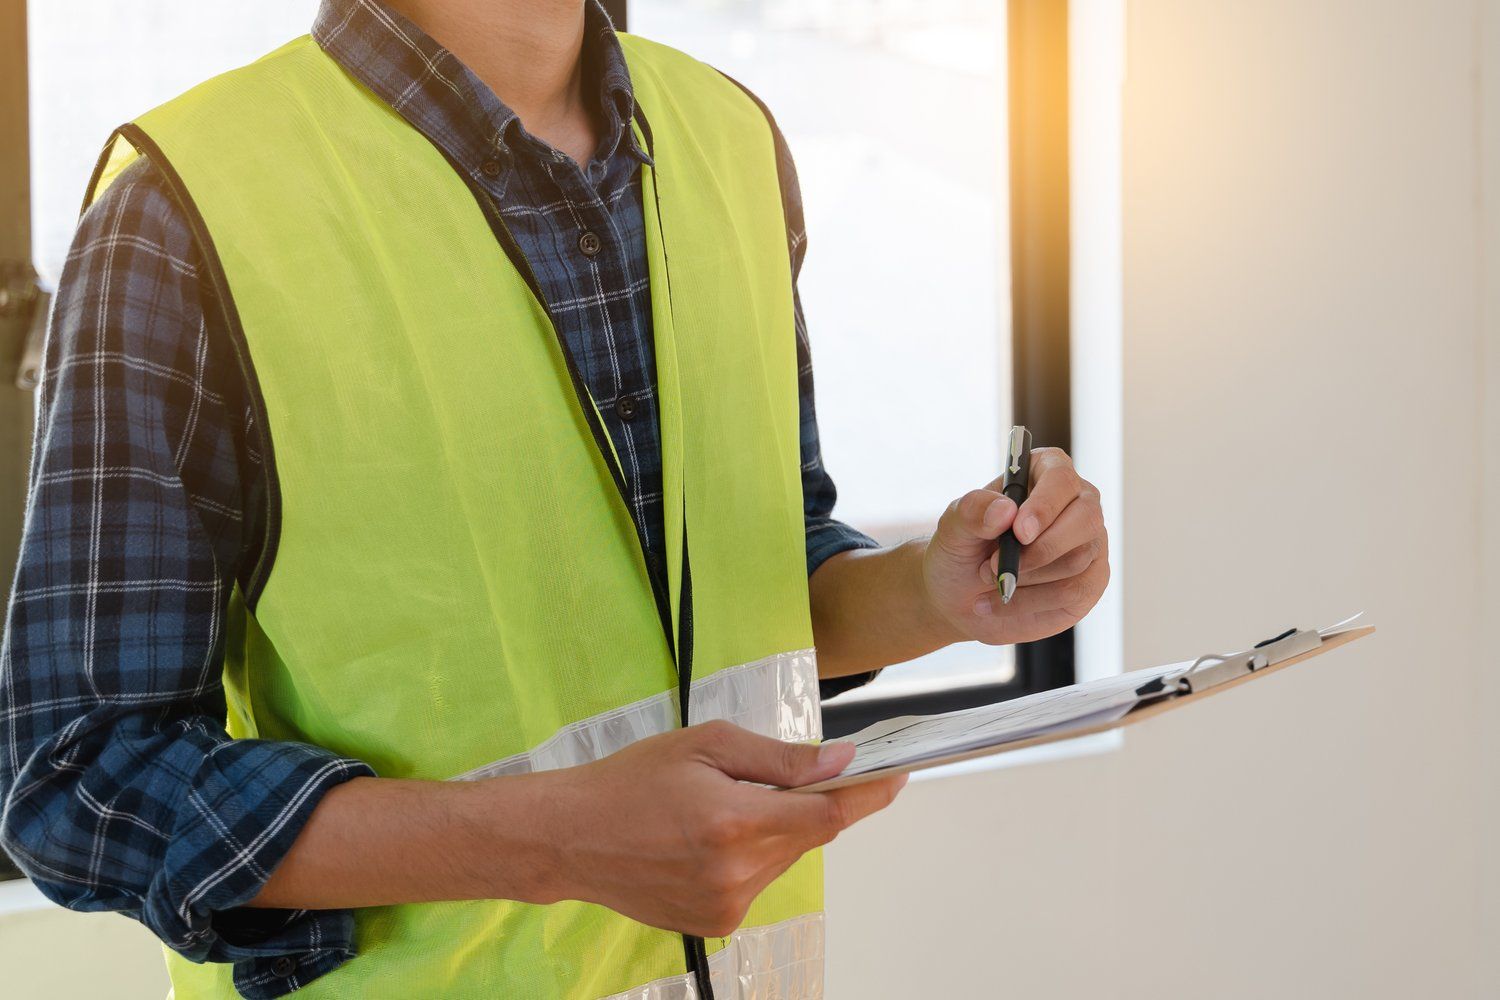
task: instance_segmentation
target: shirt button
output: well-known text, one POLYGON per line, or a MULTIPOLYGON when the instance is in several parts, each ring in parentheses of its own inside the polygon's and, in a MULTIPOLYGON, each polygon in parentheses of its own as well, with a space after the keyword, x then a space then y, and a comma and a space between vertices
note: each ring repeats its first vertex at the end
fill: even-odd
POLYGON ((578 244, 579 250, 586 256, 591 258, 597 255, 602 249, 602 241, 596 233, 589 231, 584 233, 579 237, 578 244))
POLYGON ((493 179, 499 176, 502 171, 502 166, 499 160, 494 159, 484 160, 481 166, 481 171, 485 176, 493 179))
POLYGON ((296 963, 291 957, 285 956, 281 956, 274 959, 271 965, 271 971, 273 975, 279 978, 288 978, 296 971, 296 963))
POLYGON ((633 420, 639 411, 639 406, 635 397, 630 395, 620 397, 617 401, 615 408, 618 415, 621 419, 627 422, 633 420))

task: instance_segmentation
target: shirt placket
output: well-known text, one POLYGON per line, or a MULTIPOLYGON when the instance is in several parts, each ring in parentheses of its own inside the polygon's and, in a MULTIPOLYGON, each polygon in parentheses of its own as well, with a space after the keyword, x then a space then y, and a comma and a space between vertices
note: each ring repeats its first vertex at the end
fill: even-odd
POLYGON ((633 248, 622 243, 622 231, 610 209, 611 192, 629 198, 629 176, 620 176, 622 150, 607 160, 593 160, 585 169, 561 154, 548 150, 538 158, 548 191, 556 193, 558 208, 550 213, 558 228, 567 230, 572 237, 558 262, 568 274, 568 284, 590 300, 584 307, 570 309, 556 316, 562 335, 575 356, 585 359, 582 373, 622 462, 632 515, 653 554, 662 545, 661 533, 653 515, 652 497, 659 491, 653 458, 657 449, 655 392, 648 380, 653 369, 648 328, 639 331, 637 320, 620 318, 631 306, 615 302, 644 269, 644 261, 628 260, 633 248))

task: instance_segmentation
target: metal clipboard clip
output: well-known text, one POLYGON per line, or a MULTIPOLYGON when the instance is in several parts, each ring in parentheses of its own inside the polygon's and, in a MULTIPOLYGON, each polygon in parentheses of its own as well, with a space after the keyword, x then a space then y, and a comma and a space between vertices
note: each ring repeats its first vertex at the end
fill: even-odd
POLYGON ((1359 612, 1334 625, 1319 629, 1291 629, 1263 641, 1248 650, 1231 654, 1208 654, 1200 657, 1180 672, 1169 674, 1143 685, 1137 692, 1144 700, 1201 692, 1317 649, 1325 639, 1354 628, 1364 613, 1359 612))

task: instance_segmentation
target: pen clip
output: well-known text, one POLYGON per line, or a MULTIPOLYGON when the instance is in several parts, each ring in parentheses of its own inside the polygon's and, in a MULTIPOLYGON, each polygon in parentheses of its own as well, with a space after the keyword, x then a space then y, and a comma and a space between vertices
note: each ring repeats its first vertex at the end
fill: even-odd
POLYGON ((1023 470, 1022 465, 1029 450, 1029 439, 1030 435, 1028 429, 1022 425, 1015 425, 1010 432, 1008 446, 1006 465, 1006 472, 1008 476, 1019 476, 1023 470))

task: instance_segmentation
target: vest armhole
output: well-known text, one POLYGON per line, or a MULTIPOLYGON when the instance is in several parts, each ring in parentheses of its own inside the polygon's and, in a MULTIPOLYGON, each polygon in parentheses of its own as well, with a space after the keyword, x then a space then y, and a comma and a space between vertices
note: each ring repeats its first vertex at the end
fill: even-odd
POLYGON ((237 581, 247 610, 253 613, 273 567, 281 533, 281 495, 265 402, 239 315, 231 294, 226 274, 204 219, 180 175, 155 141, 134 122, 120 127, 107 143, 88 186, 84 207, 94 200, 97 188, 120 140, 125 141, 158 170, 188 223, 202 260, 206 278, 214 293, 231 346, 245 383, 257 430, 256 443, 261 453, 266 486, 265 509, 265 532, 252 568, 248 573, 241 572, 237 581))
POLYGON ((109 137, 97 159, 87 183, 83 200, 78 212, 80 220, 98 198, 101 186, 107 176, 120 171, 118 164, 118 150, 122 142, 126 142, 120 129, 116 129, 109 137))

